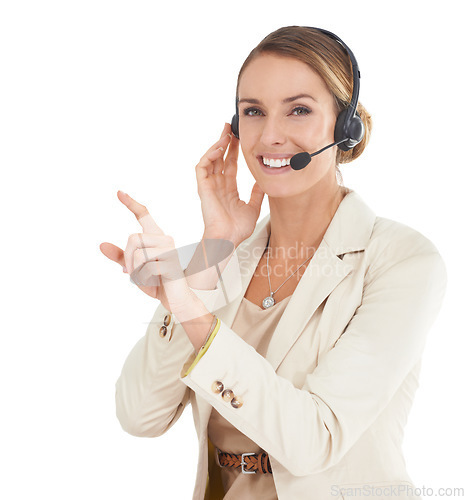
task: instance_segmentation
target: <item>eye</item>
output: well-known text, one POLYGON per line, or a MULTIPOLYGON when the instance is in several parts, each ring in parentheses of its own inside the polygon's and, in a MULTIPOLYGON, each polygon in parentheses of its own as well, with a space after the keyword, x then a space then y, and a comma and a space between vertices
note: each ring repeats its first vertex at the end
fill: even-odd
POLYGON ((292 110, 292 114, 294 114, 297 116, 305 116, 311 113, 311 110, 306 107, 302 106, 298 106, 292 110))
POLYGON ((260 113, 261 115, 261 111, 257 108, 256 108, 250 107, 252 108, 246 108, 243 113, 246 116, 259 116, 260 113))

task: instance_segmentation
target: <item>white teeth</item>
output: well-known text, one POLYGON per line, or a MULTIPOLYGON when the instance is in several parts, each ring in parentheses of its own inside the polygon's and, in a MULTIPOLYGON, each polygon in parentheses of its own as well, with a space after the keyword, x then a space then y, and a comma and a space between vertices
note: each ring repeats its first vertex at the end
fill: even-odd
POLYGON ((274 168, 279 168, 283 166, 290 165, 290 158, 279 160, 281 159, 270 159, 263 157, 263 163, 268 166, 274 168))

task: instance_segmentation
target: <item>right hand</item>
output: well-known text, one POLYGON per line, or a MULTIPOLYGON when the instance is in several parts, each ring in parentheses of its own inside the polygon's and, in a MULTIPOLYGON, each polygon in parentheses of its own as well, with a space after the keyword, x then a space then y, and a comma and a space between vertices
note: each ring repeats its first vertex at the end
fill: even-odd
POLYGON ((123 267, 123 272, 130 274, 132 282, 148 295, 159 300, 166 309, 172 311, 177 310, 181 311, 184 304, 190 304, 192 293, 189 288, 172 238, 164 233, 152 217, 145 206, 141 204, 125 193, 118 191, 117 195, 119 200, 133 213, 142 227, 143 233, 132 234, 129 238, 125 250, 109 242, 101 243, 100 250, 106 257, 123 267))
POLYGON ((248 203, 239 199, 236 180, 237 174, 237 163, 239 147, 239 141, 232 133, 230 124, 226 123, 220 138, 205 154, 200 160, 196 167, 196 175, 204 223, 204 238, 222 238, 233 242, 236 247, 253 233, 260 213, 260 209, 265 195, 256 181, 248 203), (225 151, 229 144, 229 150, 224 160, 225 151))

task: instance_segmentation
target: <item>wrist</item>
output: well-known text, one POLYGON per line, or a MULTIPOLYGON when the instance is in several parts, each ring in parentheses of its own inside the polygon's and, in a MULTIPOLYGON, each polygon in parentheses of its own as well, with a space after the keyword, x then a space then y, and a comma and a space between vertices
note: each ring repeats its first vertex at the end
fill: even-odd
POLYGON ((203 302, 201 301, 193 291, 189 289, 186 299, 182 304, 172 304, 171 310, 174 315, 181 323, 189 321, 193 321, 199 318, 204 317, 210 313, 203 302))
POLYGON ((208 311, 202 301, 193 293, 192 302, 186 304, 181 308, 175 308, 174 315, 181 324, 195 350, 196 356, 199 352, 203 345, 204 346, 214 327, 215 326, 213 322, 216 317, 208 311))
POLYGON ((202 238, 202 240, 206 239, 210 239, 225 240, 233 243, 235 249, 236 248, 240 243, 236 238, 230 235, 223 234, 210 232, 208 231, 204 231, 202 238))

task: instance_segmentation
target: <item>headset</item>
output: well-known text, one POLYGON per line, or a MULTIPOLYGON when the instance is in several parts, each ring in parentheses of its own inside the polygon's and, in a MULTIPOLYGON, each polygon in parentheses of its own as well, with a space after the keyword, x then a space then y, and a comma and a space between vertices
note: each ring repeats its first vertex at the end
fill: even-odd
MULTIPOLYGON (((353 88, 351 100, 347 108, 340 112, 336 121, 334 133, 334 143, 310 155, 309 153, 300 153, 294 156, 295 159, 300 155, 306 155, 304 161, 302 156, 300 162, 294 162, 293 170, 299 170, 307 165, 310 161, 312 156, 318 154, 332 146, 336 145, 343 151, 347 151, 355 147, 362 139, 365 132, 365 128, 359 114, 356 110, 358 102, 360 85, 360 73, 357 62, 353 53, 350 49, 338 36, 331 32, 320 28, 310 27, 305 28, 316 30, 337 41, 345 50, 349 56, 352 65, 353 83, 353 88)), ((231 123, 231 128, 235 137, 239 139, 239 123, 238 96, 236 96, 236 112, 232 118, 231 123)))

